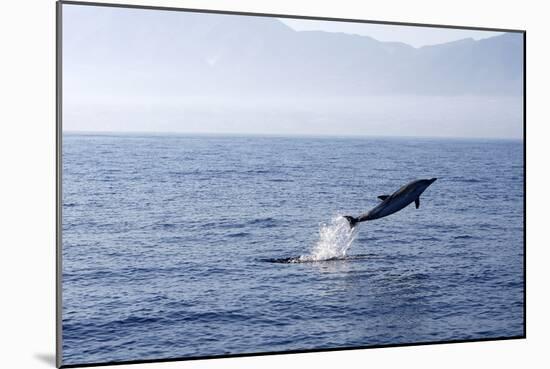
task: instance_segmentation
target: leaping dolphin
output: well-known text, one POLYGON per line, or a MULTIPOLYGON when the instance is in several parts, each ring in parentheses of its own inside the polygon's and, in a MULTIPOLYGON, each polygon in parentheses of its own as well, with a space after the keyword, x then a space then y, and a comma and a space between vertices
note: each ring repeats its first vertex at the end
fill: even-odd
POLYGON ((354 227, 357 223, 376 219, 388 216, 404 208, 413 202, 418 210, 420 203, 419 196, 434 182, 438 179, 436 178, 431 179, 423 179, 413 181, 405 185, 391 195, 382 195, 377 197, 383 201, 374 208, 356 218, 352 216, 343 216, 348 220, 350 227, 354 227))

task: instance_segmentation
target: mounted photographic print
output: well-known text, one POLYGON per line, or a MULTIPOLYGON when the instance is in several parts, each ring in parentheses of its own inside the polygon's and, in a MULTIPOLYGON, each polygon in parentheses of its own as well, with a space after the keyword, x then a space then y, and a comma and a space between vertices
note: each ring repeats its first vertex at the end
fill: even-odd
POLYGON ((519 338, 525 338, 525 125, 524 116, 525 31, 135 6, 64 1, 58 3, 58 322, 58 366, 66 367, 118 363, 128 363, 519 338))

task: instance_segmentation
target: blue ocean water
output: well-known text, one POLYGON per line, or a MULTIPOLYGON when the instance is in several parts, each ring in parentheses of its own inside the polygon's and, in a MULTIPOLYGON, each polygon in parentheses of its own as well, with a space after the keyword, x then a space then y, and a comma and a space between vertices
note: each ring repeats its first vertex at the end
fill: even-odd
POLYGON ((523 334, 523 141, 398 138, 310 138, 110 134, 63 134, 63 363, 73 364, 186 357, 517 336, 523 334), (422 196, 419 210, 410 206, 391 216, 363 224, 351 232, 340 215, 357 215, 377 205, 379 195, 391 193, 412 179, 439 178, 422 196))

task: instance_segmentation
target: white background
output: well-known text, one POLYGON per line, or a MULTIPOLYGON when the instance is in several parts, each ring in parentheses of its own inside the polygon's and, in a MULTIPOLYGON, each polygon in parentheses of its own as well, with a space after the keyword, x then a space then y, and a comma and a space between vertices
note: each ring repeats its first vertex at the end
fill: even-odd
MULTIPOLYGON (((55 266, 55 6, 54 0, 3 1, 0 10, 0 123, 0 160, 2 177, 0 183, 0 251, 1 294, 0 313, 0 366, 4 368, 28 368, 53 367, 55 348, 55 300, 54 296, 55 266)), ((527 340, 460 344, 291 355, 139 365, 130 368, 266 368, 339 367, 353 368, 376 367, 438 368, 487 367, 514 368, 533 365, 539 367, 547 366, 550 329, 548 316, 550 312, 548 287, 550 254, 547 233, 547 195, 548 151, 549 97, 549 16, 542 1, 447 1, 401 0, 368 2, 364 1, 264 0, 231 0, 131 1, 142 4, 346 18, 527 29, 528 71, 527 85, 528 173, 528 258, 527 340)))

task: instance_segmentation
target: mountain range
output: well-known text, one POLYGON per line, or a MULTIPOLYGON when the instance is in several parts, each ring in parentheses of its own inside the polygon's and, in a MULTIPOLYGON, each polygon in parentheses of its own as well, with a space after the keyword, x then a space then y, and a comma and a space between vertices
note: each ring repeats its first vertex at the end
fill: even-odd
POLYGON ((63 66, 67 89, 74 88, 83 94, 172 94, 180 96, 246 96, 315 96, 424 95, 521 95, 523 91, 523 34, 509 33, 481 40, 468 39, 417 48, 399 42, 381 42, 367 36, 319 31, 295 31, 276 18, 212 14, 134 10, 106 8, 90 18, 70 16, 72 9, 66 7, 63 28, 63 66))

